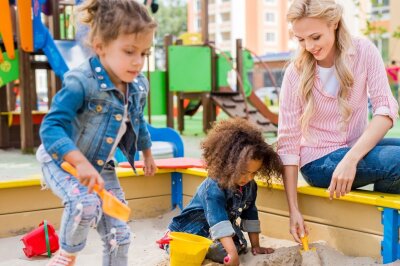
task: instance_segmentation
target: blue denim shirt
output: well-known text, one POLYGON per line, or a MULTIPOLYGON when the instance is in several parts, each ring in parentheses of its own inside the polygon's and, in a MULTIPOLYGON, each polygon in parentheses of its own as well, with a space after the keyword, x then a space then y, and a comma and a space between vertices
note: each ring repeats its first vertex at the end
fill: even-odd
POLYGON ((257 195, 257 185, 254 180, 239 189, 233 190, 220 188, 217 182, 213 178, 208 178, 202 182, 193 198, 190 202, 183 210, 181 214, 173 218, 169 226, 169 230, 174 231, 185 232, 200 235, 206 237, 210 237, 214 240, 224 237, 237 235, 244 245, 246 245, 243 235, 242 230, 248 232, 260 232, 260 223, 258 217, 258 212, 255 203, 257 195), (240 226, 237 222, 238 218, 241 218, 240 226))
MULTIPOLYGON (((80 150, 99 172, 102 170, 110 153, 122 122, 124 110, 124 95, 114 85, 97 57, 92 57, 79 67, 66 73, 64 77, 62 89, 54 96, 50 110, 41 124, 40 133, 41 139, 46 151, 59 165, 62 161, 65 154, 73 150, 80 150)), ((148 92, 148 82, 141 73, 133 82, 128 84, 129 88, 128 101, 128 114, 130 122, 127 126, 127 130, 118 145, 130 163, 134 168, 134 158, 136 150, 144 150, 151 147, 151 139, 143 116, 143 112, 148 92)))

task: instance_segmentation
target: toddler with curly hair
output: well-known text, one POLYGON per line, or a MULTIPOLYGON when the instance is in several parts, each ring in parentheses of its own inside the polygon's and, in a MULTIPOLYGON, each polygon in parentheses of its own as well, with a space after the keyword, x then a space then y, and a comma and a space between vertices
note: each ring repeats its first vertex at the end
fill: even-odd
POLYGON ((247 251, 247 242, 242 231, 248 232, 252 254, 268 254, 275 251, 270 248, 260 247, 259 239, 260 227, 257 208, 255 204, 257 193, 257 185, 254 179, 256 176, 263 179, 271 185, 272 177, 280 177, 282 172, 282 165, 279 157, 270 145, 266 143, 262 133, 258 128, 246 120, 237 118, 216 122, 201 145, 204 159, 209 176, 202 182, 193 198, 178 216, 174 217, 168 227, 169 231, 185 232, 210 238, 214 241, 205 257, 218 263, 224 263, 224 258, 229 256, 229 262, 225 261, 226 265, 239 265, 239 254, 247 251))

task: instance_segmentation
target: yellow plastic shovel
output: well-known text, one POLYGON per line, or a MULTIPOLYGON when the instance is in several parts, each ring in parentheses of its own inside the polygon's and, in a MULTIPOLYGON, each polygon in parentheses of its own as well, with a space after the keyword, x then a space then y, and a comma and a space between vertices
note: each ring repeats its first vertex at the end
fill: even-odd
POLYGON ((300 252, 302 256, 302 266, 318 266, 322 265, 322 263, 315 248, 311 248, 310 250, 308 243, 308 236, 303 236, 305 237, 301 237, 301 241, 303 246, 303 248, 300 252))
MULTIPOLYGON (((117 198, 110 193, 104 189, 100 190, 97 184, 94 185, 94 190, 98 195, 102 201, 102 208, 104 213, 119 220, 127 222, 131 213, 131 209, 117 198)), ((77 177, 77 171, 72 165, 67 162, 63 162, 61 165, 62 169, 64 170, 73 176, 77 177)))

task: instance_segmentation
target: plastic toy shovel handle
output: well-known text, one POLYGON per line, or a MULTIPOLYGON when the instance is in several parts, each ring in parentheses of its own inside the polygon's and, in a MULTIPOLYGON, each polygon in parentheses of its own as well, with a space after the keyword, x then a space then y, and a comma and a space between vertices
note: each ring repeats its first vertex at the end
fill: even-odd
MULTIPOLYGON (((77 171, 71 164, 67 162, 63 162, 61 165, 62 169, 69 173, 70 174, 76 177, 77 177, 77 171)), ((99 188, 97 184, 95 184, 93 188, 94 191, 101 197, 102 197, 102 192, 99 188)))
MULTIPOLYGON (((130 216, 131 210, 127 205, 122 202, 116 197, 105 189, 100 190, 98 185, 94 184, 94 190, 101 199, 102 201, 102 208, 104 213, 110 216, 120 220, 126 222, 128 221, 130 216)), ((68 162, 64 162, 60 165, 65 171, 72 175, 76 177, 77 173, 76 169, 70 164, 68 162)))
POLYGON ((308 236, 303 236, 305 237, 301 237, 301 243, 302 241, 303 249, 304 251, 308 251, 309 249, 308 240, 308 236))

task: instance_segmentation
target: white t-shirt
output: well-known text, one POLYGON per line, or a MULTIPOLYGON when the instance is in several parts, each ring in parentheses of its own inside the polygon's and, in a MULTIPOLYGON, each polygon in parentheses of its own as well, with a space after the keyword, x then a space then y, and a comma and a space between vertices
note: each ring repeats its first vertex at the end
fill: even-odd
POLYGON ((114 144, 109 155, 107 159, 107 162, 113 159, 116 149, 121 139, 126 132, 127 128, 127 123, 129 123, 128 112, 128 104, 125 104, 124 108, 123 121, 124 122, 122 122, 117 135, 115 139, 114 144))
POLYGON ((328 94, 334 97, 336 97, 338 93, 340 84, 336 77, 335 72, 335 67, 325 68, 317 65, 319 74, 323 90, 328 94))

